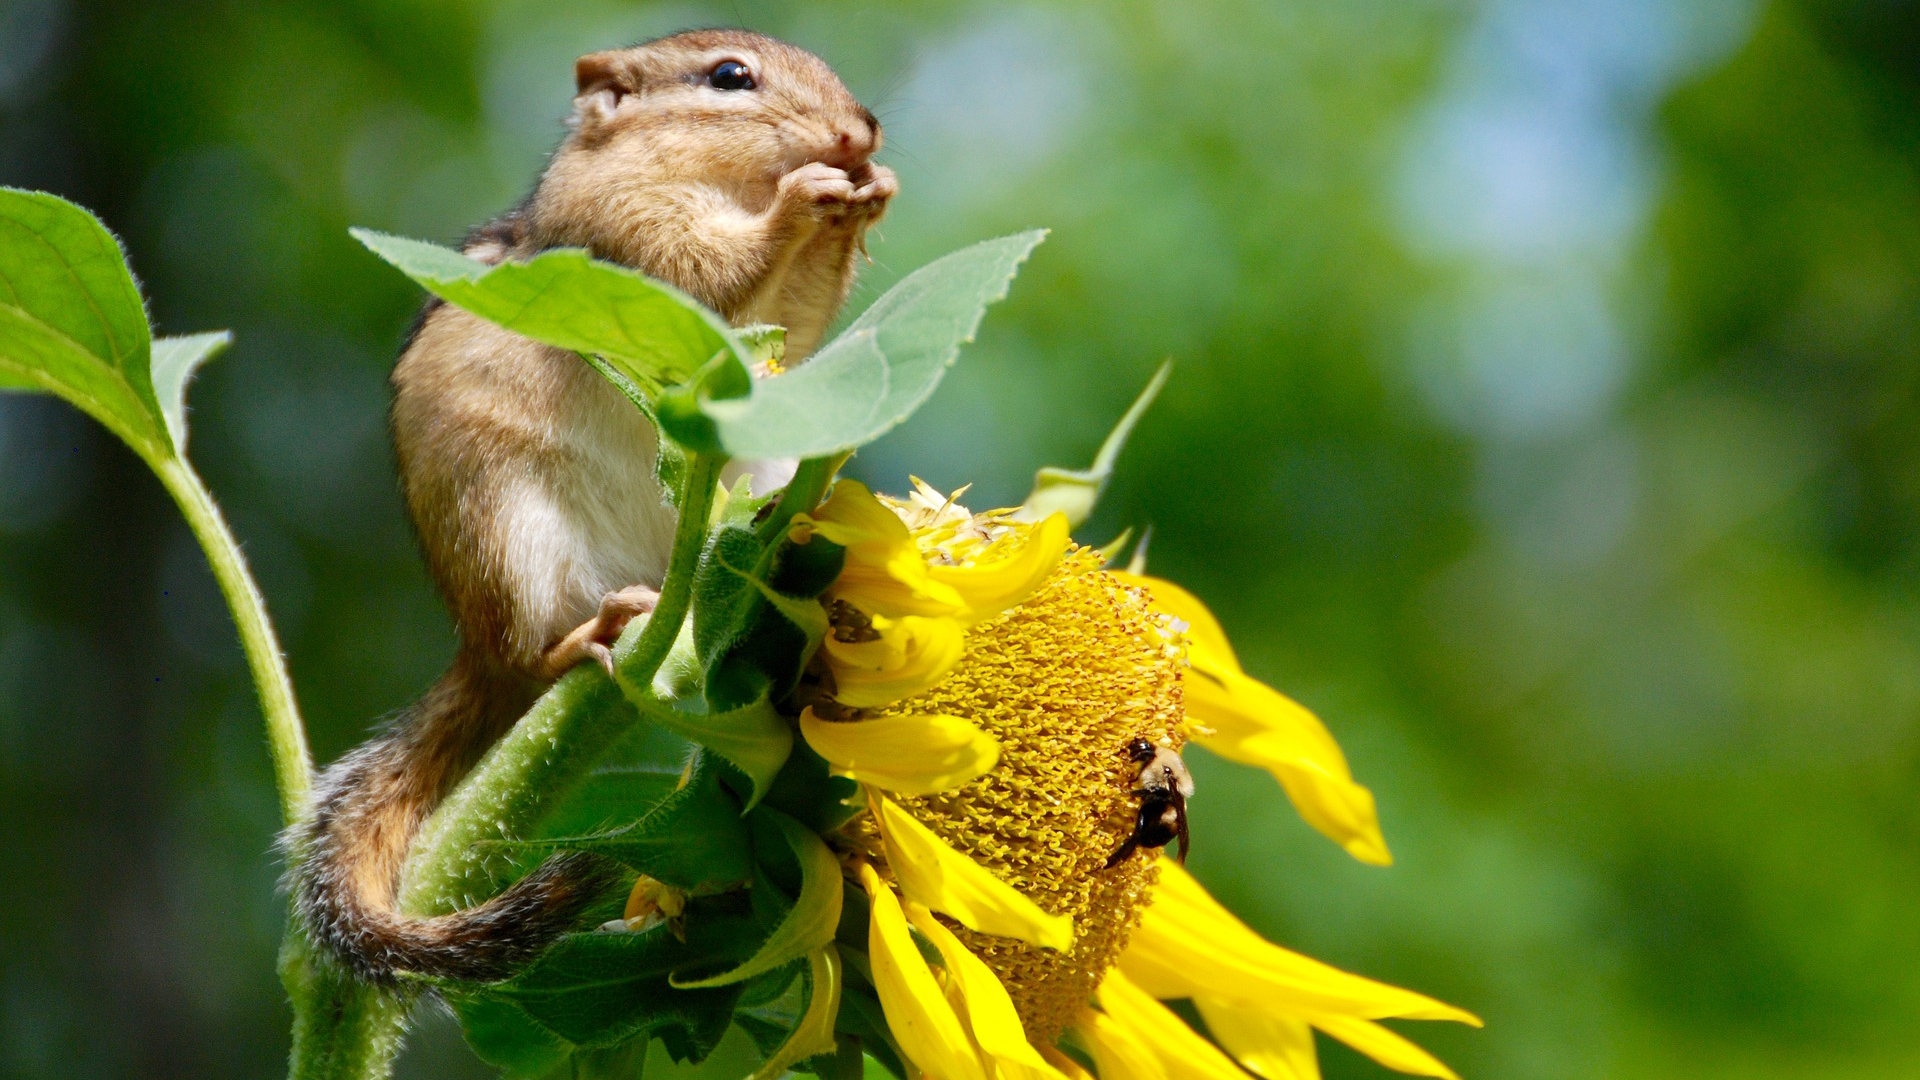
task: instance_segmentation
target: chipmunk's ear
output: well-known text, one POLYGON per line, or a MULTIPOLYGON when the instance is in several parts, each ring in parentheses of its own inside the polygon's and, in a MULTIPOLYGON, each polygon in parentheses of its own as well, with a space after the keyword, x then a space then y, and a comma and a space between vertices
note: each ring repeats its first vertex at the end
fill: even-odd
POLYGON ((602 51, 581 56, 576 62, 576 90, 574 124, 585 131, 608 120, 626 95, 636 92, 639 86, 626 56, 619 51, 602 51))

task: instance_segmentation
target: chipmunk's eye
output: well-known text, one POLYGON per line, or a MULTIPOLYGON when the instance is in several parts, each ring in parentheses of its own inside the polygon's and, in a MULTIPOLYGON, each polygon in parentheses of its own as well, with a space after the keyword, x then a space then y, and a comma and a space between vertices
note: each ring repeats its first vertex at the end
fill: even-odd
POLYGON ((752 90, 758 88, 750 68, 738 61, 726 60, 716 65, 708 75, 708 83, 718 90, 729 91, 752 90))

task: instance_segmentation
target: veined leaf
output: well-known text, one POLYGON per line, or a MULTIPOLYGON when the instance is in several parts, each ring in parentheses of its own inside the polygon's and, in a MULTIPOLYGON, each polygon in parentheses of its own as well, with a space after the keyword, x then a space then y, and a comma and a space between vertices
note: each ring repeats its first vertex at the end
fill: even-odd
MULTIPOLYGON (((722 788, 710 761, 697 759, 687 779, 650 808, 634 806, 643 816, 621 828, 600 834, 510 842, 508 846, 525 849, 554 848, 585 851, 604 856, 675 887, 691 891, 706 886, 744 881, 751 875, 752 859, 739 804, 722 788)), ((635 781, 651 786, 659 781, 635 781)))
POLYGON ((672 985, 685 988, 712 987, 742 981, 797 959, 831 943, 841 914, 843 887, 838 861, 824 842, 813 832, 782 813, 762 806, 754 811, 755 821, 770 822, 781 834, 799 864, 802 875, 798 899, 749 959, 727 972, 692 981, 674 981, 672 985))
POLYGON ((627 823, 674 797, 685 781, 682 769, 603 769, 591 774, 568 794, 560 804, 540 822, 537 837, 550 838, 591 835, 616 825, 627 823))
POLYGON ((570 1045, 532 1020, 527 1014, 511 1003, 469 994, 447 993, 445 999, 457 1018, 469 1047, 482 1059, 501 1070, 507 1080, 538 1080, 565 1064, 571 1050, 570 1045))
POLYGON ((864 445, 894 427, 925 402, 953 362, 961 345, 971 340, 987 305, 1004 297, 1018 267, 1046 234, 1038 230, 976 244, 941 258, 904 278, 810 360, 776 378, 756 381, 747 395, 716 397, 700 392, 663 397, 658 419, 668 434, 691 448, 746 459, 820 456, 864 445))
POLYGON ((743 386, 747 379, 742 359, 750 353, 722 319, 679 290, 622 266, 592 258, 583 248, 553 249, 527 260, 488 265, 440 245, 354 228, 351 235, 433 294, 509 330, 561 348, 598 356, 639 386, 655 390, 692 378, 702 367, 717 358, 738 372, 727 385, 743 386))
POLYGON ((118 242, 90 212, 47 193, 0 187, 0 386, 54 392, 93 416, 150 461, 174 454, 150 370, 152 344, 146 312, 118 242))
POLYGON ((578 1046, 608 1047, 647 1033, 673 1035, 690 1057, 703 1057, 724 1034, 740 991, 740 986, 681 990, 668 983, 671 972, 736 955, 737 943, 752 933, 746 916, 706 912, 688 919, 687 941, 679 941, 666 925, 641 933, 584 933, 565 936, 527 968, 505 982, 472 989, 470 993, 513 1004, 543 1028, 578 1046))

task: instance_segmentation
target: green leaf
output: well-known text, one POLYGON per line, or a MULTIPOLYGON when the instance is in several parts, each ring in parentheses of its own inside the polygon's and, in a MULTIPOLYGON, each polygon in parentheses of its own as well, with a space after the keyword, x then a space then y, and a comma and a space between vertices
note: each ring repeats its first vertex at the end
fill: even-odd
POLYGON ((352 229, 352 236, 433 294, 509 330, 558 347, 600 357, 637 386, 653 390, 691 378, 705 365, 720 356, 746 380, 742 359, 749 352, 723 320, 678 289, 622 266, 592 258, 583 248, 550 249, 527 260, 488 265, 452 249, 364 229, 352 229))
POLYGON ((840 917, 842 905, 842 879, 838 861, 824 842, 810 830, 780 812, 763 807, 753 812, 756 821, 769 822, 780 832, 800 866, 801 881, 798 899, 750 958, 737 967, 723 973, 689 982, 674 981, 674 985, 687 988, 717 986, 744 980, 797 959, 831 942, 840 917))
POLYGON ((1024 520, 1039 520, 1057 511, 1066 513, 1071 527, 1077 527, 1090 517, 1111 476, 1115 462, 1135 427, 1164 386, 1171 370, 1171 360, 1161 364, 1129 408, 1103 442, 1091 467, 1086 470, 1069 470, 1051 466, 1040 469, 1036 474, 1035 485, 1021 507, 1019 516, 1024 520))
POLYGON ((568 1043, 536 1023, 519 1007, 507 1001, 462 993, 448 993, 443 996, 456 1016, 469 1047, 482 1059, 499 1069, 510 1080, 538 1080, 565 1064, 572 1049, 568 1043))
POLYGON ((616 826, 633 823, 637 816, 651 812, 676 794, 682 786, 683 770, 631 769, 603 769, 588 776, 539 824, 538 838, 553 838, 601 834, 616 826))
POLYGON ((571 1073, 565 1080, 642 1080, 649 1040, 636 1037, 618 1045, 604 1048, 582 1048, 574 1052, 571 1073))
POLYGON ((0 187, 0 385, 54 392, 89 413, 151 461, 173 455, 150 372, 151 340, 145 310, 119 244, 98 219, 82 208, 46 193, 0 187))
POLYGON ((684 990, 672 988, 668 980, 674 971, 728 959, 752 927, 746 916, 706 911, 688 915, 687 940, 682 942, 664 925, 642 933, 584 933, 565 936, 531 965, 508 981, 468 992, 512 1004, 545 1029, 578 1046, 612 1046, 647 1033, 674 1039, 684 1057, 703 1058, 724 1034, 740 992, 739 986, 684 990))
MULTIPOLYGON (((738 802, 720 785, 712 762, 698 756, 685 783, 671 789, 657 803, 632 807, 642 816, 621 828, 599 834, 505 842, 501 845, 519 849, 561 849, 585 851, 611 859, 675 887, 690 891, 745 881, 751 876, 752 862, 748 838, 738 802)), ((635 786, 658 787, 658 780, 641 781, 635 776, 635 786)))
POLYGON ((176 453, 184 455, 187 445, 187 433, 185 397, 187 385, 200 366, 228 348, 232 342, 231 333, 220 331, 159 338, 152 342, 151 374, 153 386, 165 425, 176 453))
POLYGON ((987 305, 1005 296, 1012 277, 1046 232, 1037 230, 974 245, 944 257, 904 278, 809 361, 778 377, 754 382, 749 395, 721 397, 702 392, 662 398, 658 420, 667 432, 689 448, 747 459, 820 456, 864 445, 899 424, 929 397, 964 343, 971 340, 987 305))

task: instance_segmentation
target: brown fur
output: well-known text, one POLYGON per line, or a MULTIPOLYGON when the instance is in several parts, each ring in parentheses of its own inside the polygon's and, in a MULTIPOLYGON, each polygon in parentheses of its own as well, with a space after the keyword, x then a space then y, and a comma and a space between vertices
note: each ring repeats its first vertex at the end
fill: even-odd
MULTIPOLYGON (((365 977, 388 982, 400 970, 461 979, 498 978, 567 928, 602 883, 579 857, 555 859, 492 901, 462 912, 416 920, 393 910, 401 867, 419 825, 548 682, 608 640, 663 575, 674 524, 654 478, 655 434, 637 410, 574 355, 524 339, 448 304, 426 310, 394 371, 393 429, 403 490, 430 568, 454 615, 463 645, 451 669, 410 713, 322 775, 310 816, 290 836, 300 914, 313 935, 365 977)), ((896 186, 891 172, 867 161, 880 144, 879 127, 818 58, 789 45, 745 31, 698 31, 580 59, 573 126, 527 203, 469 236, 466 251, 484 261, 521 258, 554 246, 579 246, 669 281, 739 325, 769 321, 786 327, 790 363, 813 352, 847 294, 866 229, 881 216, 896 186), (702 81, 725 58, 748 64, 760 86, 754 91, 718 91, 702 81)))

